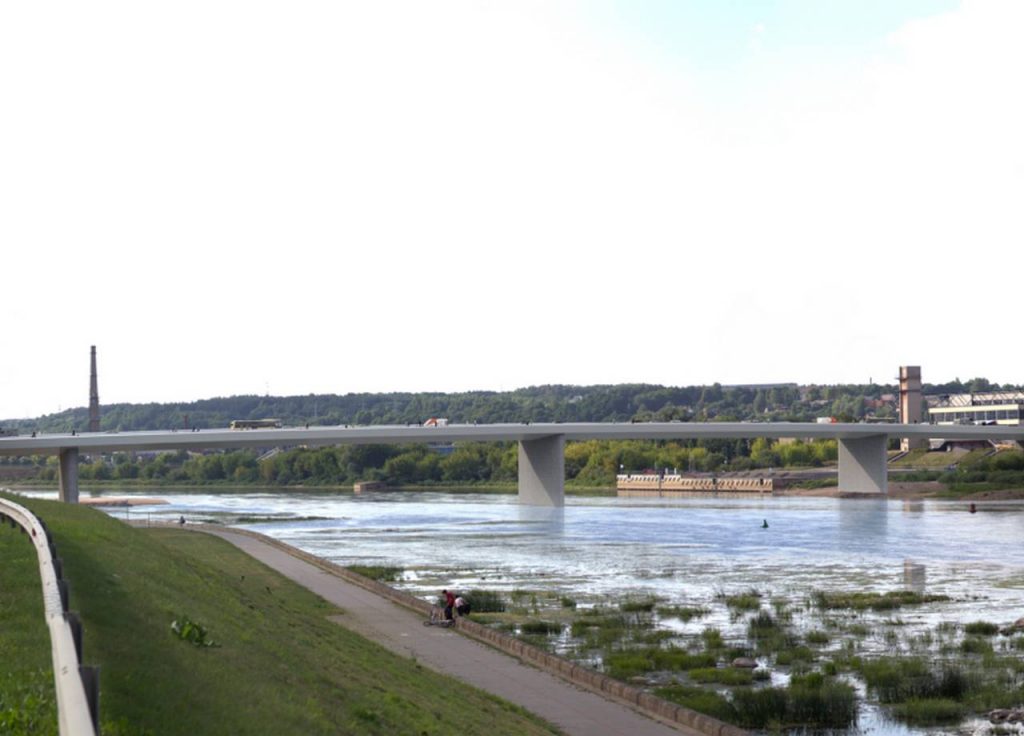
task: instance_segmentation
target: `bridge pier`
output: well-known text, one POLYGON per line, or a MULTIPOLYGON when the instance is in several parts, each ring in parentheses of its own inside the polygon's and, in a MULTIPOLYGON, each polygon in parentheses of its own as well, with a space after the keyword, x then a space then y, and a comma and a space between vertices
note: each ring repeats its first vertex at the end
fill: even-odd
POLYGON ((518 450, 518 498, 520 503, 538 506, 560 507, 564 506, 564 452, 565 436, 559 434, 532 440, 520 440, 518 450))
POLYGON ((66 448, 59 451, 59 500, 69 503, 78 503, 79 499, 78 480, 78 448, 66 448))
POLYGON ((887 494, 887 457, 888 435, 873 435, 861 438, 838 439, 838 487, 841 492, 869 494, 887 494))

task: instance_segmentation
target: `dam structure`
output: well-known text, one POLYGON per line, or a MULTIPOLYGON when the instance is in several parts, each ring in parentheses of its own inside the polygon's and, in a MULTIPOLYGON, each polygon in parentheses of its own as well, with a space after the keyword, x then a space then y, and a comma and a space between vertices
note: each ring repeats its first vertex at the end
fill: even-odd
POLYGON ((78 454, 154 450, 189 450, 294 447, 318 447, 351 444, 386 444, 518 441, 518 502, 538 506, 564 506, 564 447, 567 440, 655 440, 793 438, 838 440, 838 487, 843 493, 880 495, 887 493, 887 451, 890 438, 969 440, 1012 440, 1024 442, 1024 426, 981 426, 917 424, 708 422, 635 423, 449 424, 445 426, 390 425, 299 427, 235 430, 99 432, 0 437, 0 456, 58 455, 60 500, 78 502, 78 454))

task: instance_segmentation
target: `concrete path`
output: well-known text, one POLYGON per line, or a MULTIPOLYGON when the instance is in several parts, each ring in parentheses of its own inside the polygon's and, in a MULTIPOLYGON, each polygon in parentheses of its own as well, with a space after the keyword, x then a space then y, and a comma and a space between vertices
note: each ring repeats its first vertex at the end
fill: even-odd
POLYGON ((225 531, 204 530, 228 541, 253 557, 344 610, 343 614, 332 618, 337 622, 400 655, 415 658, 419 663, 513 702, 544 718, 569 734, 581 736, 678 736, 680 732, 700 736, 697 732, 680 727, 674 728, 651 719, 627 707, 603 698, 448 629, 423 626, 421 616, 329 573, 309 563, 253 538, 225 531))

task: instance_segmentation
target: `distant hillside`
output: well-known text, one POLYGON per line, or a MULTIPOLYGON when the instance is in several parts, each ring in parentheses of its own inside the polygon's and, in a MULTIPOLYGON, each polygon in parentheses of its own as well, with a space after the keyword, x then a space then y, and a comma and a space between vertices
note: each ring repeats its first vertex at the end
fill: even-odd
MULTIPOLYGON (((343 394, 279 397, 247 395, 172 404, 115 404, 102 407, 102 430, 151 430, 190 427, 224 427, 233 419, 280 418, 285 425, 324 424, 419 424, 431 417, 446 417, 453 422, 543 422, 659 420, 730 420, 811 421, 818 416, 834 416, 852 421, 866 417, 893 418, 896 414, 895 402, 888 398, 897 393, 896 385, 797 386, 793 384, 754 387, 706 386, 672 387, 642 384, 586 386, 556 385, 530 387, 508 392, 343 394)), ((37 418, 2 422, 5 427, 48 432, 83 431, 88 427, 88 408, 80 407, 37 418)), ((971 381, 925 386, 926 393, 949 393, 1000 388, 981 378, 971 381)))

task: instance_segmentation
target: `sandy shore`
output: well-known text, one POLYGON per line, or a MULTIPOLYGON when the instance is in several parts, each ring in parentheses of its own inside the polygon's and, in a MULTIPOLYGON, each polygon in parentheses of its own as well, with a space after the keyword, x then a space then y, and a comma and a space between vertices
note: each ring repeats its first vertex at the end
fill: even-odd
POLYGON ((80 497, 78 502, 82 505, 91 506, 112 506, 129 507, 151 505, 160 505, 169 503, 166 500, 158 498, 148 497, 80 497))

